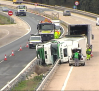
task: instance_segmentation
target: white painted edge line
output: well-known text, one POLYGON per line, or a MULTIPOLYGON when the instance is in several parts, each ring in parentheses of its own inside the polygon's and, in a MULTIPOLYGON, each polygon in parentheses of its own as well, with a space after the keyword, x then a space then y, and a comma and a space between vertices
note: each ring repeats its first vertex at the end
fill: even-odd
POLYGON ((9 87, 11 83, 15 81, 13 80, 15 80, 27 69, 33 62, 34 61, 38 58, 36 57, 29 63, 28 63, 26 67, 14 78, 3 87, 0 91, 4 91, 4 90, 8 85, 9 87))
POLYGON ((30 33, 31 29, 30 25, 28 23, 19 17, 17 17, 21 19, 19 20, 21 20, 26 23, 29 27, 29 29, 26 29, 29 31, 21 37, 20 37, 17 39, 13 41, 12 41, 9 43, 5 45, 0 47, 1 48, 8 45, 9 44, 17 40, 18 40, 26 35, 30 33))
POLYGON ((64 33, 64 28, 61 26, 63 30, 63 32, 61 36, 60 35, 60 39, 63 35, 64 33))
POLYGON ((8 35, 9 35, 9 31, 7 29, 6 32, 7 30, 7 35, 1 38, 0 39, 0 40, 4 38, 8 35))
POLYGON ((71 67, 66 79, 62 88, 61 91, 64 91, 66 87, 68 81, 71 73, 73 69, 73 66, 71 67))
MULTIPOLYGON (((83 17, 77 16, 74 14, 72 14, 73 16, 82 18, 83 19, 90 20, 88 21, 96 22, 96 21, 83 17)), ((56 12, 58 12, 62 14, 63 12, 62 11, 58 11, 53 9, 50 9, 56 12)), ((68 21, 67 23, 69 24, 68 21)))
POLYGON ((1 60, 3 61, 0 61, 1 64, 4 60, 1 60))

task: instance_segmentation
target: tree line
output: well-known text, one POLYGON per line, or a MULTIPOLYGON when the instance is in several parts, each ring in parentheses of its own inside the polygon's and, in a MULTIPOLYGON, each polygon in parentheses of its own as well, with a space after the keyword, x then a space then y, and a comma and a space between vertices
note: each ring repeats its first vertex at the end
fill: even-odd
MULTIPOLYGON (((71 8, 73 8, 74 4, 75 6, 75 1, 79 1, 79 5, 77 5, 77 9, 90 12, 94 13, 99 14, 99 0, 29 0, 29 1, 36 3, 46 4, 51 5, 56 5, 63 6, 71 8)), ((28 1, 28 0, 24 0, 24 1, 28 1)))

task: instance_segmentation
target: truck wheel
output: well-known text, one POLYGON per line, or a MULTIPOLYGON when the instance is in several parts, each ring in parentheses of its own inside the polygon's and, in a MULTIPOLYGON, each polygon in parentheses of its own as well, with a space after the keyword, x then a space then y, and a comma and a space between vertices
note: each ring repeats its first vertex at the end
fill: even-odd
POLYGON ((17 12, 15 12, 16 16, 19 16, 17 12))
POLYGON ((71 66, 70 62, 69 65, 70 66, 71 66))
POLYGON ((81 65, 84 66, 85 66, 85 62, 81 65))
POLYGON ((59 60, 59 64, 61 64, 61 60, 59 60))
POLYGON ((17 15, 17 13, 15 12, 16 17, 17 15))
POLYGON ((29 48, 30 49, 31 49, 30 45, 29 48))
POLYGON ((23 15, 26 16, 26 14, 23 15))

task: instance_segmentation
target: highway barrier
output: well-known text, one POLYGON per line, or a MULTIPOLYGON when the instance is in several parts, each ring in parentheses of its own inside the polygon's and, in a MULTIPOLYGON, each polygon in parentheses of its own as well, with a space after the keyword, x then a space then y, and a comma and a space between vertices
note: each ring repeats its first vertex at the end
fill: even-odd
MULTIPOLYGON (((7 91, 12 89, 10 88, 13 88, 17 83, 26 78, 26 76, 27 76, 32 72, 33 72, 35 65, 36 64, 37 64, 36 58, 30 62, 25 68, 26 69, 24 69, 13 79, 6 85, 0 90, 3 91, 7 91)), ((41 6, 51 8, 57 10, 59 10, 64 11, 62 10, 67 9, 74 13, 80 14, 83 15, 94 18, 99 17, 99 15, 87 12, 79 10, 68 8, 61 6, 53 6, 41 4, 38 4, 38 6, 41 6)), ((58 64, 60 60, 57 60, 56 62, 52 67, 46 76, 45 75, 42 81, 39 85, 36 90, 39 91, 39 90, 43 90, 46 84, 49 80, 50 76, 52 76, 53 72, 54 73, 58 66, 58 64)), ((40 12, 32 10, 33 9, 28 9, 28 13, 29 12, 41 15, 51 18, 52 18, 52 16, 44 13, 41 14, 40 12)), ((63 21, 60 22, 67 27, 69 25, 63 21)), ((27 2, 23 2, 26 4, 30 4, 35 5, 35 3, 27 2)), ((13 6, 6 5, 9 7, 15 9, 15 7, 13 6)))
POLYGON ((43 91, 44 90, 44 86, 45 88, 48 82, 49 82, 51 77, 53 76, 56 71, 58 67, 60 59, 59 61, 59 58, 48 72, 46 75, 45 77, 44 75, 42 82, 41 81, 36 90, 37 91, 43 91))

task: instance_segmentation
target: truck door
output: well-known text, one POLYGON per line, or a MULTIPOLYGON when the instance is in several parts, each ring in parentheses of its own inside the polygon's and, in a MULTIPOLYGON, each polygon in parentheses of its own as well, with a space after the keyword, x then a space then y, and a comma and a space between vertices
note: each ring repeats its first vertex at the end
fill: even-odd
POLYGON ((67 49, 68 51, 67 46, 62 46, 60 49, 60 53, 61 61, 64 62, 68 62, 68 56, 67 49))
POLYGON ((63 58, 64 62, 67 62, 68 61, 68 57, 67 48, 64 48, 63 51, 63 58))

